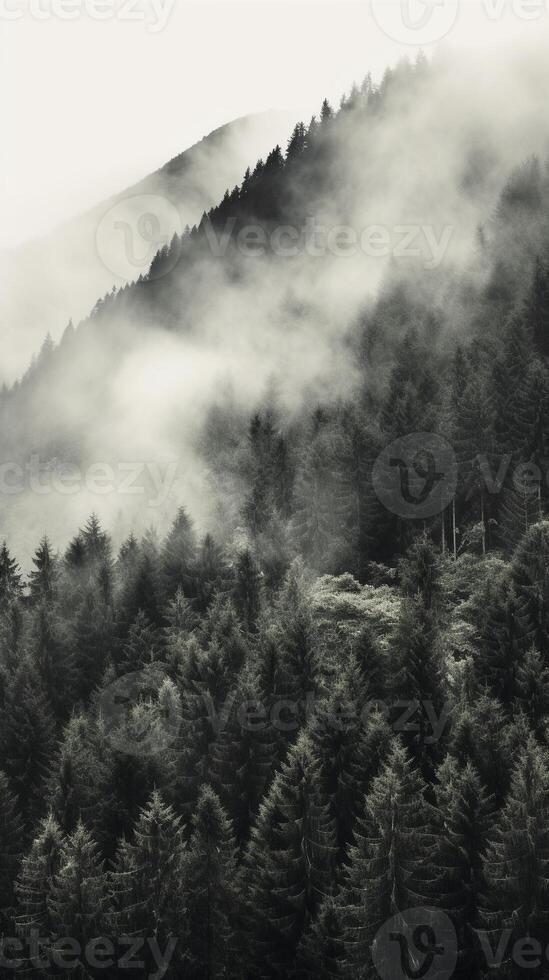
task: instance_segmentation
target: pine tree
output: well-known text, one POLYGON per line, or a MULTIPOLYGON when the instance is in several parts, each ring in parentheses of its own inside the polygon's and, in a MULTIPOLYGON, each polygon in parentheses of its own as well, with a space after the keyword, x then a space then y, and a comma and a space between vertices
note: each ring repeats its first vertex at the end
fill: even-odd
MULTIPOLYGON (((148 804, 141 810, 130 842, 123 840, 119 849, 112 878, 115 903, 113 922, 116 934, 120 932, 145 939, 154 935, 162 950, 170 943, 177 944, 187 935, 187 913, 184 892, 184 869, 185 847, 181 820, 170 806, 166 805, 159 792, 154 792, 148 804)), ((153 971, 152 961, 145 963, 146 973, 153 971)), ((171 970, 175 970, 176 962, 172 959, 171 970)), ((150 952, 144 949, 143 956, 150 956, 150 952)), ((178 975, 170 971, 169 977, 178 975)))
POLYGON ((98 566, 105 561, 109 562, 111 557, 111 545, 110 538, 102 528, 97 515, 92 514, 84 527, 80 532, 84 547, 87 561, 93 565, 98 566))
POLYGON ((460 492, 473 507, 472 513, 473 519, 480 525, 482 554, 486 552, 488 545, 489 521, 491 517, 490 506, 491 497, 488 493, 487 479, 497 479, 498 467, 498 458, 495 437, 495 408, 489 385, 481 373, 477 372, 462 393, 457 405, 453 443, 455 447, 458 463, 460 486, 460 492))
POLYGON ((545 945, 549 918, 549 769, 546 751, 531 737, 520 753, 513 771, 509 796, 496 824, 484 865, 487 887, 484 921, 489 930, 509 929, 512 933, 507 949, 511 951, 516 940, 527 936, 545 945))
MULTIPOLYGON (((37 833, 30 850, 23 860, 21 870, 16 883, 16 891, 18 900, 16 926, 18 935, 27 940, 33 930, 46 940, 52 937, 54 928, 48 903, 54 878, 60 870, 62 849, 65 842, 61 829, 53 816, 49 815, 38 824, 37 833)), ((32 969, 29 964, 29 974, 32 969)))
POLYGON ((44 807, 44 792, 49 767, 54 754, 54 724, 51 707, 42 692, 40 679, 32 663, 23 659, 18 669, 6 688, 4 709, 0 721, 0 743, 2 747, 3 767, 15 792, 27 829, 32 828, 43 813, 44 807))
POLYGON ((0 934, 9 934, 13 924, 14 902, 14 885, 22 855, 23 826, 15 796, 11 791, 7 777, 0 769, 0 934))
POLYGON ((29 643, 30 653, 38 675, 42 689, 55 714, 56 719, 60 720, 67 717, 72 707, 75 690, 75 662, 68 635, 61 620, 50 606, 44 600, 35 610, 29 643))
POLYGON ((307 738, 303 734, 290 752, 261 807, 244 860, 243 883, 246 929, 249 957, 259 975, 289 976, 294 968, 301 935, 313 918, 322 900, 331 893, 336 847, 334 822, 320 788, 320 768, 307 738))
POLYGON ((294 716, 296 732, 306 719, 311 700, 315 695, 320 685, 320 668, 318 654, 318 640, 313 617, 306 599, 304 584, 301 579, 299 565, 294 565, 288 574, 278 603, 277 618, 277 640, 280 645, 280 667, 284 680, 284 692, 294 716))
POLYGON ((440 876, 441 905, 451 914, 458 935, 459 957, 456 977, 471 980, 482 977, 478 945, 474 930, 479 926, 479 902, 483 886, 482 865, 495 817, 495 801, 487 794, 471 762, 462 770, 449 755, 438 771, 435 789, 440 822, 438 849, 433 859, 440 876))
POLYGON ((288 143, 286 155, 287 161, 295 160, 302 156, 305 150, 307 137, 304 123, 300 122, 295 126, 288 143))
POLYGON ((547 268, 538 256, 536 260, 532 283, 526 306, 526 314, 532 329, 534 342, 540 354, 546 357, 549 356, 549 276, 547 268))
POLYGON ((327 99, 325 99, 322 105, 321 110, 321 122, 324 124, 333 118, 333 110, 329 103, 327 99))
POLYGON ((0 549, 0 604, 4 605, 12 600, 20 598, 22 591, 22 585, 21 581, 22 577, 18 563, 11 555, 9 551, 5 539, 0 549))
POLYGON ((367 702, 363 697, 356 673, 349 668, 335 684, 334 688, 318 706, 309 724, 309 733, 314 752, 320 763, 320 784, 323 795, 331 801, 331 810, 335 817, 339 862, 343 859, 350 841, 353 826, 372 778, 377 774, 391 743, 392 733, 389 725, 382 715, 374 711, 366 718, 364 712, 367 702))
POLYGON ((549 522, 544 521, 533 526, 521 541, 515 553, 511 566, 511 580, 517 599, 519 614, 525 620, 525 638, 529 644, 534 644, 542 656, 545 663, 549 663, 549 522))
POLYGON ((234 933, 237 895, 235 890, 236 850, 231 824, 217 796, 208 785, 201 789, 192 821, 193 831, 184 865, 184 885, 188 914, 188 936, 185 953, 184 974, 193 980, 212 980, 236 974, 234 963, 235 954, 234 933))
POLYGON ((59 574, 58 563, 48 538, 44 536, 32 559, 34 568, 29 575, 29 586, 31 599, 37 604, 45 601, 49 603, 55 599, 59 574))
POLYGON ((501 703, 476 690, 473 700, 454 705, 449 750, 463 768, 468 762, 472 763, 488 793, 494 795, 499 805, 507 790, 509 781, 509 757, 511 750, 511 736, 510 727, 501 703))
POLYGON ((421 766, 424 775, 431 777, 433 766, 441 755, 442 747, 438 737, 445 733, 434 732, 433 718, 442 719, 447 705, 443 679, 443 664, 436 643, 436 635, 431 614, 417 602, 404 599, 402 605, 397 631, 394 639, 393 662, 390 669, 393 675, 391 685, 396 716, 393 720, 402 728, 401 737, 421 766), (403 711, 407 712, 407 721, 402 721, 403 711))
POLYGON ((87 703, 92 692, 101 682, 108 662, 115 657, 115 627, 114 612, 110 603, 105 602, 97 586, 93 584, 86 587, 72 627, 75 648, 74 653, 77 698, 83 703, 87 703))
POLYGON ((330 897, 323 902, 316 917, 304 932, 298 950, 298 975, 311 980, 334 980, 348 976, 343 960, 342 952, 343 948, 343 931, 341 925, 341 917, 336 901, 330 897))
MULTIPOLYGON (((89 941, 104 935, 108 900, 107 881, 97 845, 83 824, 79 823, 75 831, 62 845, 58 872, 53 877, 48 905, 56 934, 60 937, 69 937, 78 944, 83 953, 89 941)), ((82 958, 74 974, 81 980, 87 980, 92 976, 82 958)), ((56 948, 55 939, 51 948, 56 948)))
POLYGON ((258 619, 260 614, 262 593, 260 572, 249 549, 246 549, 238 555, 235 573, 235 583, 233 591, 233 601, 237 612, 244 627, 248 633, 256 632, 258 619))
POLYGON ((204 539, 198 553, 196 572, 196 609, 203 614, 208 608, 216 594, 226 591, 228 575, 227 564, 221 548, 209 533, 204 539))
POLYGON ((158 632, 148 619, 145 613, 141 610, 137 615, 135 620, 131 626, 127 637, 121 647, 118 664, 120 673, 130 673, 140 671, 154 663, 159 659, 159 639, 158 632))
POLYGON ((354 834, 354 842, 349 852, 349 864, 341 895, 338 900, 344 937, 344 951, 341 958, 348 975, 372 976, 372 945, 379 929, 384 923, 413 908, 431 906, 434 895, 435 879, 433 860, 436 837, 435 813, 426 800, 427 787, 413 766, 404 748, 396 741, 380 775, 374 779, 365 803, 364 816, 358 820, 354 834))
POLYGON ((531 648, 525 655, 518 667, 516 678, 516 694, 518 706, 528 720, 533 730, 542 742, 549 717, 549 668, 535 648, 531 648))
POLYGON ((516 693, 517 673, 524 659, 524 628, 525 618, 521 613, 516 597, 506 581, 498 584, 496 596, 490 595, 490 589, 482 589, 480 593, 486 596, 482 622, 478 631, 477 648, 474 659, 474 671, 478 689, 484 691, 487 695, 498 699, 506 710, 511 710, 516 693))
POLYGON ((236 688, 234 700, 231 696, 232 708, 213 745, 211 775, 212 783, 232 821, 237 842, 241 846, 247 841, 251 824, 255 818, 274 769, 278 753, 278 739, 268 712, 268 699, 261 686, 257 672, 251 666, 243 669, 236 688))
POLYGON ((87 715, 73 716, 65 727, 58 753, 51 767, 48 801, 54 815, 65 833, 73 833, 79 821, 83 821, 99 843, 104 845, 108 832, 109 821, 108 812, 113 803, 110 781, 111 773, 108 748, 104 743, 102 727, 87 715))
POLYGON ((162 555, 162 568, 166 594, 168 598, 172 598, 180 588, 185 596, 192 596, 196 556, 196 541, 192 524, 185 510, 180 508, 174 521, 163 548, 162 555))
POLYGON ((331 572, 340 570, 348 548, 346 531, 352 500, 349 495, 349 485, 346 481, 345 460, 345 443, 340 433, 331 428, 322 430, 310 445, 297 472, 295 490, 294 513, 292 521, 293 533, 299 545, 300 551, 318 572, 331 572))

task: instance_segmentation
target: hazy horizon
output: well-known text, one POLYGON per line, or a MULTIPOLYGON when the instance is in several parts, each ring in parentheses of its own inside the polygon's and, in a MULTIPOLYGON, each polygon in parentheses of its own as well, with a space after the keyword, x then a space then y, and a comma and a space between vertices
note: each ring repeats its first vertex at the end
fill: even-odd
POLYGON ((123 21, 124 0, 112 0, 113 17, 97 21, 84 12, 93 8, 94 0, 80 0, 81 15, 72 21, 53 16, 57 0, 31 0, 26 15, 8 20, 1 11, 18 11, 18 0, 4 0, 0 14, 0 79, 3 95, 3 123, 0 249, 10 249, 41 236, 140 179, 232 119, 271 109, 287 111, 308 121, 326 95, 336 106, 341 95, 369 71, 378 80, 387 66, 422 49, 431 55, 440 44, 486 48, 487 53, 547 31, 549 18, 543 0, 446 0, 430 9, 424 0, 407 0, 406 21, 418 27, 399 42, 401 10, 399 0, 373 0, 367 3, 301 2, 184 2, 170 6, 170 0, 137 3, 144 20, 123 21), (210 84, 209 60, 215 67, 215 85, 210 84), (443 35, 430 44, 430 32, 443 35), (17 92, 17 100, 7 97, 8 91, 17 92), (31 13, 41 9, 41 20, 31 13))

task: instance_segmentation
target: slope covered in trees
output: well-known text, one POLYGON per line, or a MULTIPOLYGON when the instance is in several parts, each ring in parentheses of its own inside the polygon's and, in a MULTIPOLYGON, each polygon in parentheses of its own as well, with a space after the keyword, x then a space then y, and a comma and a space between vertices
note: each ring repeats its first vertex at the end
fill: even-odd
MULTIPOLYGON (((532 159, 510 178, 478 242, 478 273, 441 270, 435 282, 425 282, 415 262, 389 274, 377 297, 338 336, 352 371, 348 386, 304 392, 291 411, 272 385, 248 410, 234 397, 209 404, 199 427, 199 458, 215 501, 209 526, 181 508, 166 533, 136 531, 115 544, 108 528, 93 514, 62 550, 47 538, 36 542, 31 571, 24 575, 10 540, 0 550, 0 926, 23 975, 66 975, 71 952, 80 976, 127 976, 123 961, 132 937, 134 975, 153 974, 162 959, 167 978, 389 977, 407 975, 469 978, 494 976, 517 978, 547 975, 549 822, 549 512, 546 441, 549 428, 549 273, 545 217, 549 195, 547 171, 532 159)), ((200 279, 208 229, 232 215, 239 224, 298 222, 337 186, 341 207, 350 174, 331 173, 332 151, 362 119, 372 123, 397 93, 419 94, 428 73, 422 63, 377 87, 368 80, 335 114, 325 103, 320 121, 296 128, 285 156, 278 149, 181 244, 183 258, 164 276, 111 297, 57 350, 48 349, 20 386, 4 395, 3 417, 50 396, 59 372, 78 361, 91 337, 105 337, 105 351, 123 347, 129 336, 111 333, 119 312, 170 321, 175 332, 200 326, 184 320, 194 280, 200 279)), ((222 273, 245 290, 250 268, 231 245, 222 273)), ((296 295, 286 295, 289 321, 308 318, 296 295)))

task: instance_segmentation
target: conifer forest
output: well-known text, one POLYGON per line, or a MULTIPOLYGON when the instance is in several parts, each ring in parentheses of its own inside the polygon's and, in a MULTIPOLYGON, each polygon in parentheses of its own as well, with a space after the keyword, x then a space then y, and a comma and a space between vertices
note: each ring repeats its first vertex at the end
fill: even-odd
POLYGON ((199 980, 533 978, 549 977, 549 158, 523 142, 513 167, 486 119, 486 138, 448 154, 444 181, 435 154, 415 182, 409 230, 401 229, 372 292, 368 286, 384 236, 372 227, 360 255, 345 256, 358 205, 419 168, 420 138, 396 168, 386 158, 415 126, 453 71, 420 55, 354 85, 337 106, 321 99, 317 113, 241 175, 237 186, 158 248, 146 270, 104 294, 88 315, 44 343, 26 371, 0 391, 0 483, 0 976, 199 980), (130 494, 108 507, 98 489, 79 512, 69 491, 48 495, 48 481, 114 458, 115 439, 142 460, 169 462, 168 444, 186 461, 154 510, 130 494), (153 395, 140 388, 130 426, 122 427, 157 335, 178 370, 156 376, 153 395), (202 390, 193 380, 206 351, 235 370, 202 390), (133 448, 144 431, 152 433, 147 455, 133 448), (333 230, 326 253, 316 219, 333 230), (180 374, 179 344, 192 367, 180 374), (25 462, 39 457, 34 483, 25 462), (212 329, 223 308, 223 331, 212 329))

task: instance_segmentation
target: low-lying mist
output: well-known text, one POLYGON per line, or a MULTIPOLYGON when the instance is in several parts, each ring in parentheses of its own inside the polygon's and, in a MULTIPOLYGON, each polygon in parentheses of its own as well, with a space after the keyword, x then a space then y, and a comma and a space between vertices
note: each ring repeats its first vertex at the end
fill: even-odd
MULTIPOLYGON (((2 400, 2 502, 0 530, 24 564, 45 530, 61 549, 92 510, 119 541, 132 529, 142 531, 153 523, 163 534, 179 506, 184 504, 201 530, 211 529, 224 540, 239 532, 241 504, 237 467, 245 462, 247 428, 253 412, 269 407, 279 427, 288 431, 302 424, 305 411, 384 385, 390 365, 392 336, 383 318, 378 358, 368 362, 360 347, 360 330, 378 316, 378 302, 398 286, 405 289, 423 329, 432 315, 449 347, 470 330, 475 305, 496 265, 504 260, 519 285, 544 235, 543 210, 527 225, 502 223, 500 197, 513 172, 537 158, 543 183, 549 148, 549 123, 545 108, 549 69, 544 50, 530 47, 496 60, 460 51, 441 52, 431 64, 400 65, 378 83, 353 92, 336 119, 324 119, 312 183, 297 166, 271 161, 277 208, 233 226, 230 199, 217 219, 173 250, 151 280, 113 297, 74 331, 69 330, 56 348, 46 347, 26 377, 2 400)), ((74 274, 65 258, 52 274, 71 283, 74 274)))

